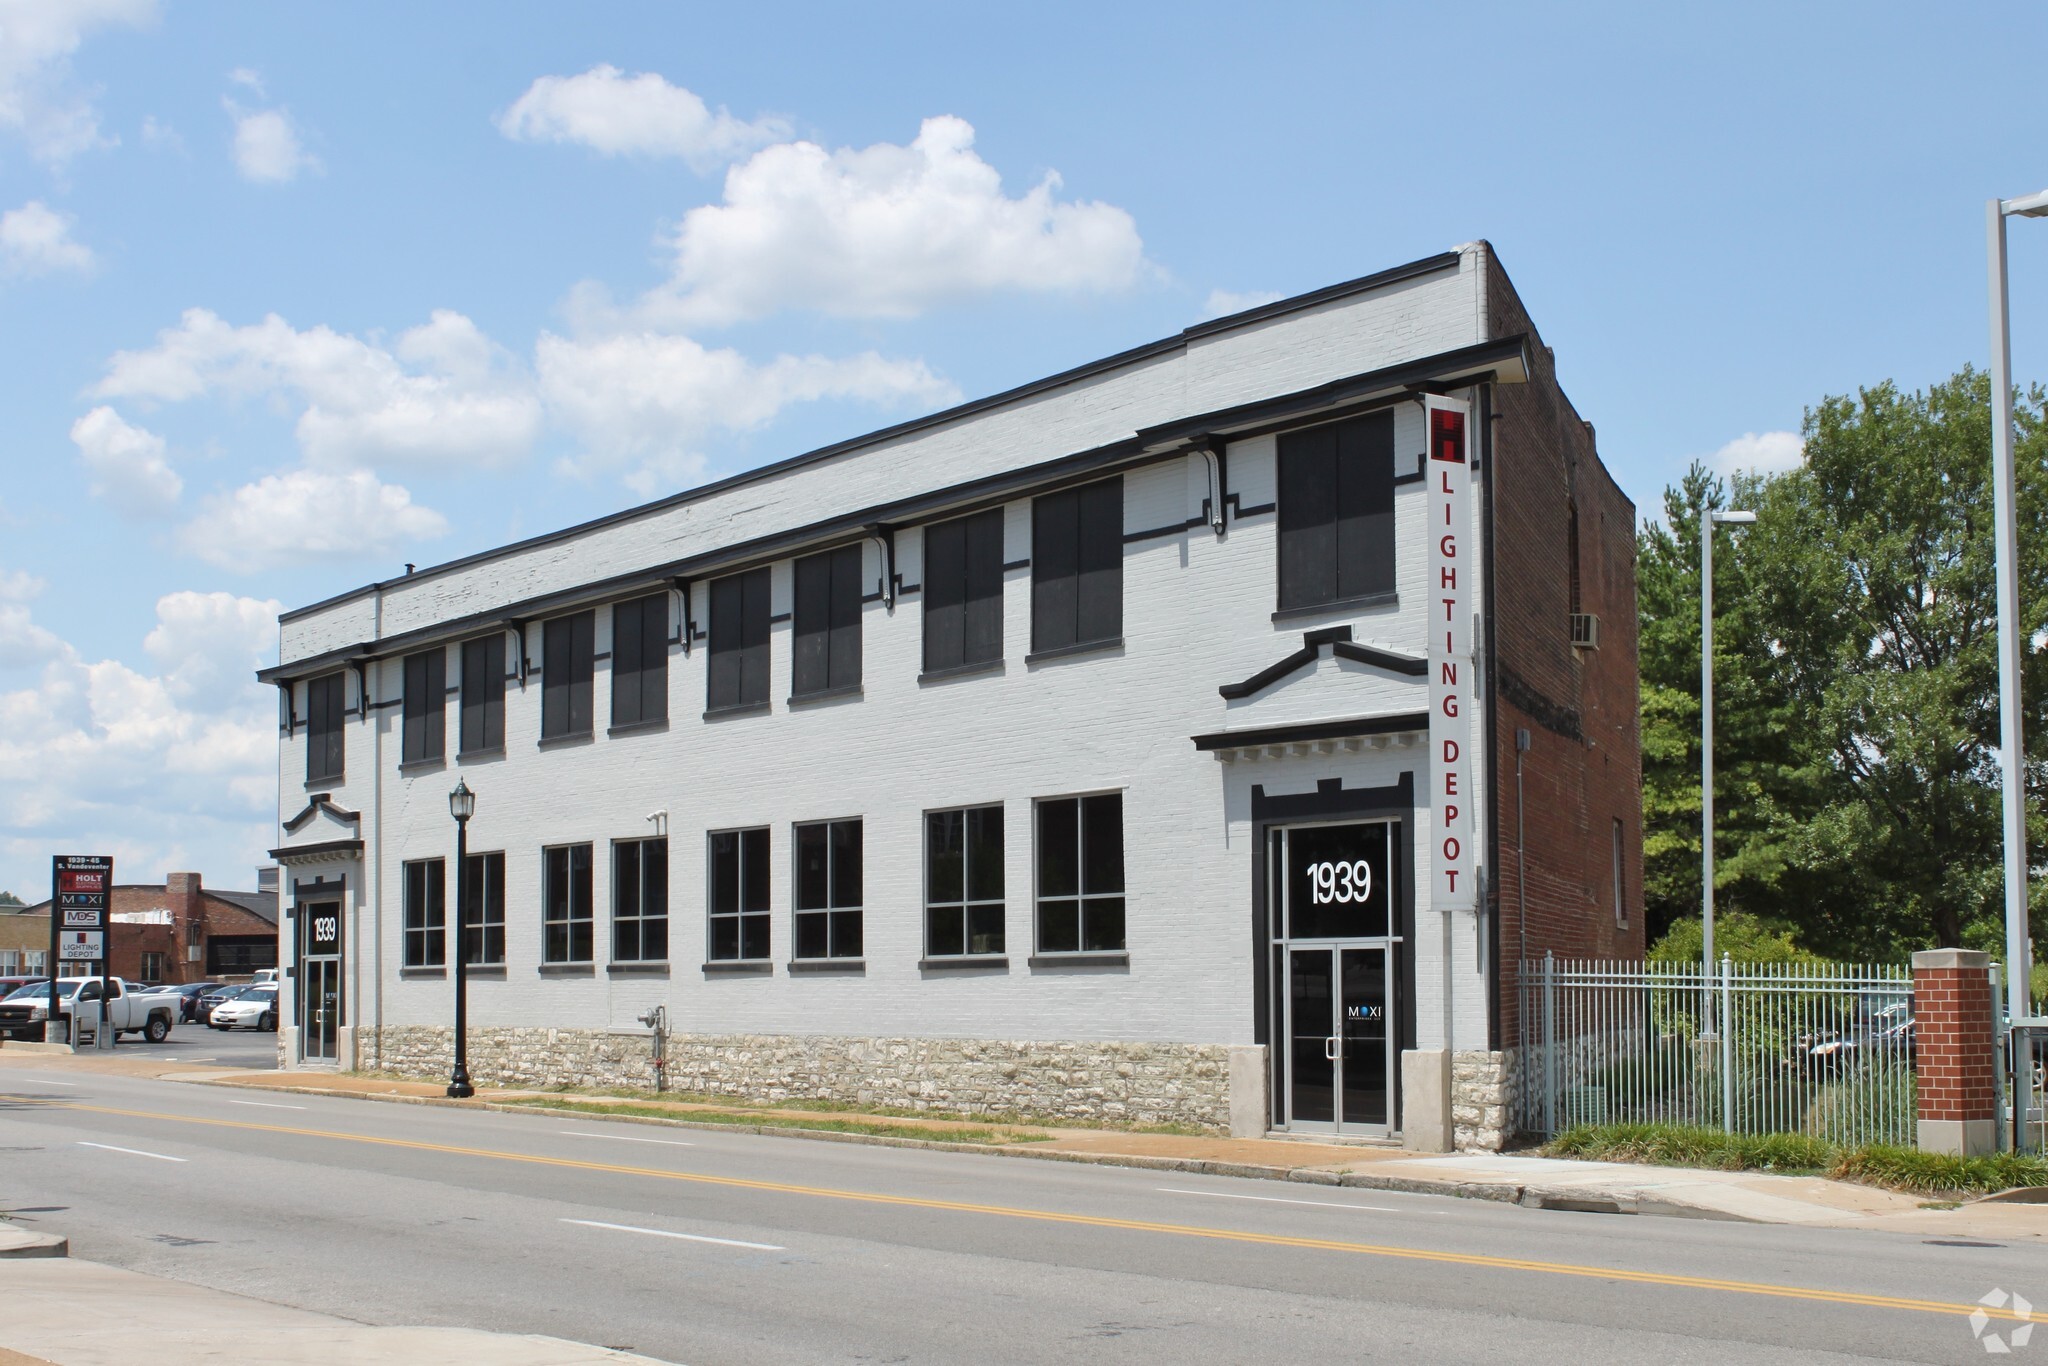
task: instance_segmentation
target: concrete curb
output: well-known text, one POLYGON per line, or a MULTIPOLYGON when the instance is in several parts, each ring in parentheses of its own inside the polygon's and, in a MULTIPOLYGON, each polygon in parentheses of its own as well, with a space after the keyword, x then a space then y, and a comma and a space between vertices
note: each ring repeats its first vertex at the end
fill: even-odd
POLYGON ((180 1077, 195 1084, 414 1105, 488 1111, 554 1119, 600 1120, 673 1128, 1041 1160, 1248 1179, 1492 1201, 1531 1209, 1655 1216, 1733 1222, 1770 1222, 1634 1191, 1436 1179, 1190 1158, 1049 1150, 1026 1144, 997 1145, 763 1125, 717 1123, 654 1115, 598 1115, 557 1107, 364 1092, 334 1088, 265 1085, 180 1077))
POLYGON ((60 1235, 37 1233, 10 1228, 0 1228, 0 1258, 15 1259, 68 1257, 68 1239, 60 1235))
POLYGON ((13 1040, 0 1041, 0 1049, 15 1051, 32 1054, 71 1056, 73 1051, 69 1043, 53 1043, 37 1041, 13 1040))

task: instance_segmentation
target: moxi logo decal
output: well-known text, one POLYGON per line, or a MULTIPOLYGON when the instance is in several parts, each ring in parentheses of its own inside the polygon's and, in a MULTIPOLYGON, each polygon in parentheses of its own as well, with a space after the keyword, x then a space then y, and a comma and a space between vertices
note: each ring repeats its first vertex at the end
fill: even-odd
POLYGON ((1974 1335, 1988 1354, 2003 1355, 2029 1344, 2033 1325, 2031 1303, 2016 1293, 2009 1293, 2000 1288, 1995 1288, 1979 1300, 1979 1304, 1991 1310, 2009 1310, 2011 1317, 2019 1322, 2007 1336, 1987 1331, 1992 1318, 1984 1307, 1975 1311, 1968 1317, 1974 1335))
POLYGON ((1431 592, 1427 597, 1428 665, 1430 680, 1430 776, 1432 905, 1439 910, 1475 909, 1471 767, 1473 676, 1471 628, 1475 559, 1467 534, 1470 524, 1470 473, 1467 438, 1468 406, 1460 401, 1431 396, 1425 400, 1431 592))

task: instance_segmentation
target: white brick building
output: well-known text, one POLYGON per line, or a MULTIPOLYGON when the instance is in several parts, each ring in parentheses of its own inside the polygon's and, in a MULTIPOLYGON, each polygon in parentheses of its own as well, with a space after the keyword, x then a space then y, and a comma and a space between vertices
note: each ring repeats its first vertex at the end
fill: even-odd
POLYGON ((1450 1143, 1453 1070, 1465 1142, 1495 1141, 1501 1101, 1499 833, 1488 561, 1466 586, 1478 665, 1462 673, 1474 910, 1434 905, 1431 613, 1439 611, 1423 462, 1425 397, 1441 394, 1471 419, 1470 555, 1488 543, 1499 397, 1550 373, 1485 243, 1243 314, 999 395, 578 526, 354 591, 283 615, 278 683, 288 1058, 445 1075, 452 1041, 456 829, 446 799, 459 778, 473 791, 468 1044, 475 1079, 652 1084, 646 1012, 667 1009, 669 1086, 747 1096, 825 1096, 956 1110, 1184 1121, 1251 1134, 1277 1128, 1450 1143))

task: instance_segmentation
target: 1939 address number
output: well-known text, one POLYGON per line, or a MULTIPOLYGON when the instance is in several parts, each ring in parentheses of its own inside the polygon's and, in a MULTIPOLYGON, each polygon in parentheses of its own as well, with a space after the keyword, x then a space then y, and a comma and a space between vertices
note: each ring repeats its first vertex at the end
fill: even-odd
POLYGON ((1372 868, 1365 859, 1346 862, 1323 861, 1311 864, 1306 869, 1311 885, 1312 900, 1314 904, 1365 902, 1370 898, 1373 885, 1372 868))

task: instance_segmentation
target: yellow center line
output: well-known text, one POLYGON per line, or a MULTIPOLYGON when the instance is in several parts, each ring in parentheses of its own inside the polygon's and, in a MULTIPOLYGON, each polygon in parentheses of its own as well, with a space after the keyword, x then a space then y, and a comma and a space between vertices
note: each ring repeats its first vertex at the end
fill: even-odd
POLYGON ((860 1191, 678 1171, 237 1120, 166 1114, 14 1095, 16 1099, 57 1109, 311 1138, 779 1194, 1224 1241, 1668 1287, 1957 1316, 1982 1312, 1992 1319, 2020 1320, 2014 1309, 1784 1285, 1293 1236, 860 1191))

